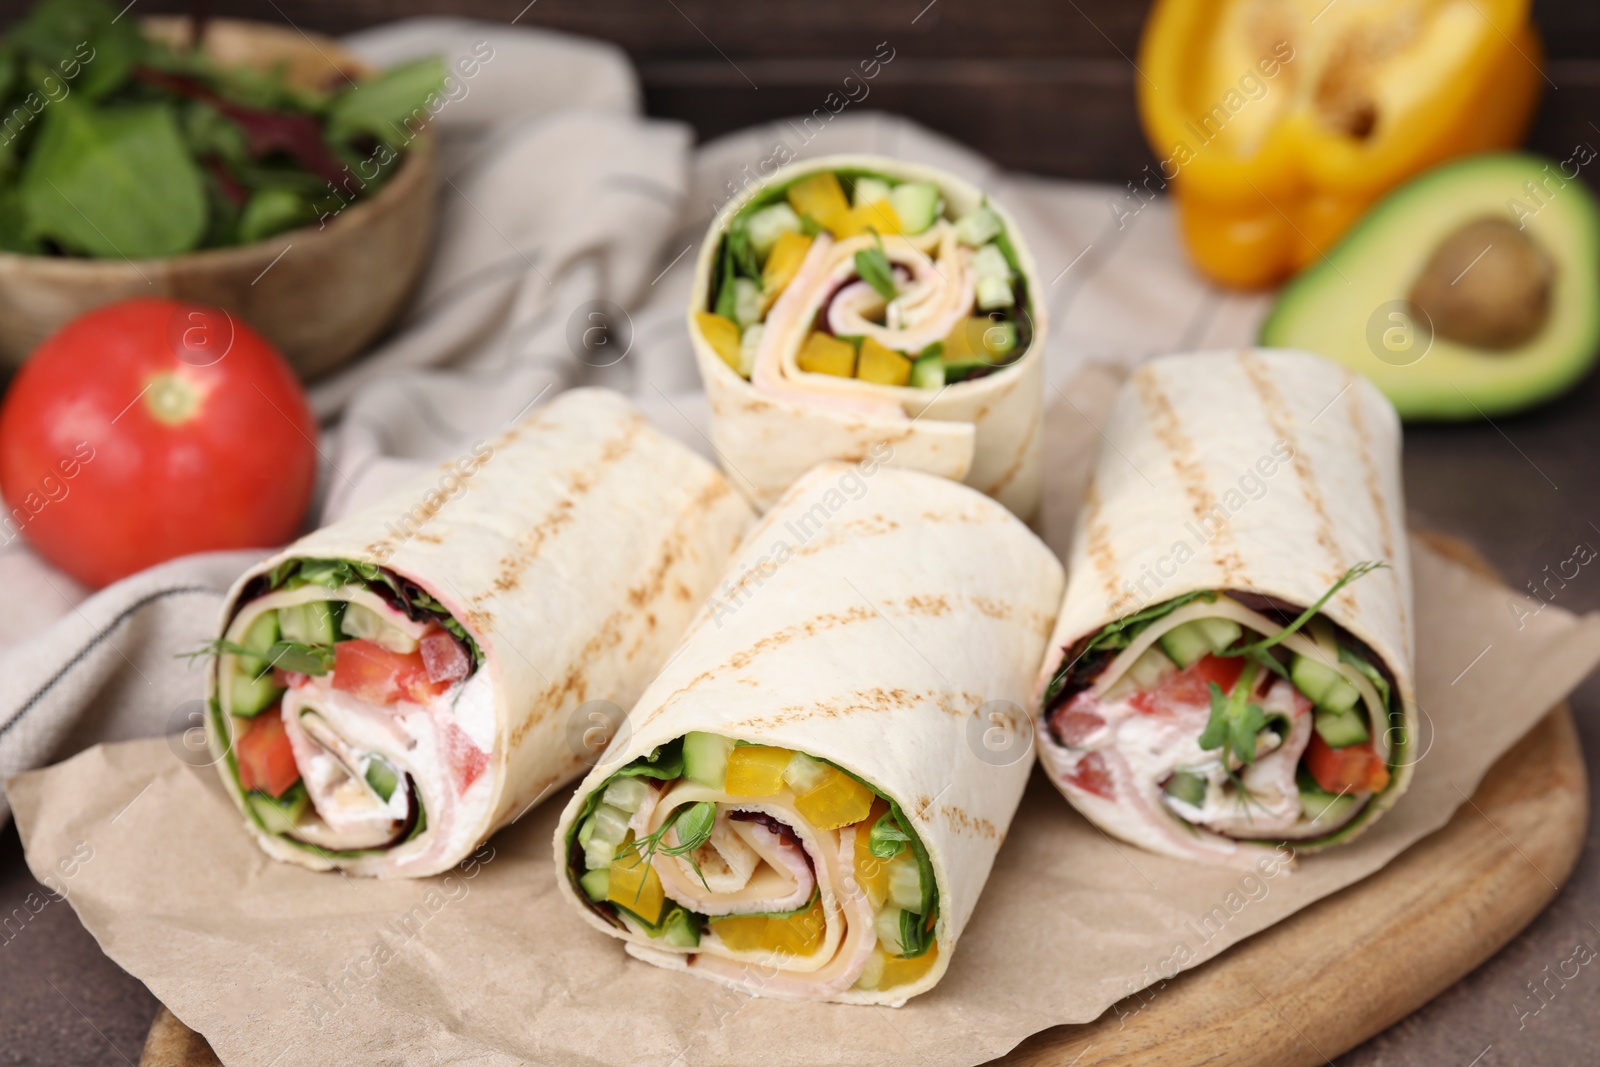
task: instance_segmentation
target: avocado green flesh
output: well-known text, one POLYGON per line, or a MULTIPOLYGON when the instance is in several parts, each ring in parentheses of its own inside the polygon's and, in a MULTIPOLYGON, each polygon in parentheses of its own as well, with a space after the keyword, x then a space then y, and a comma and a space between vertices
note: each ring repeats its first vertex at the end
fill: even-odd
POLYGON ((1373 380, 1406 419, 1460 419, 1514 412, 1559 394, 1589 369, 1600 346, 1600 211, 1582 176, 1567 180, 1555 162, 1521 154, 1493 154, 1470 158, 1432 170, 1384 198, 1324 259, 1285 287, 1260 330, 1263 345, 1303 349, 1335 360, 1373 380), (1424 357, 1404 367, 1379 359, 1368 343, 1369 320, 1387 303, 1404 300, 1439 242, 1466 223, 1486 216, 1524 223, 1525 231, 1556 263, 1548 321, 1531 340, 1518 347, 1495 351, 1467 347, 1435 335, 1424 357), (1543 206, 1524 187, 1531 180, 1539 191, 1543 206))

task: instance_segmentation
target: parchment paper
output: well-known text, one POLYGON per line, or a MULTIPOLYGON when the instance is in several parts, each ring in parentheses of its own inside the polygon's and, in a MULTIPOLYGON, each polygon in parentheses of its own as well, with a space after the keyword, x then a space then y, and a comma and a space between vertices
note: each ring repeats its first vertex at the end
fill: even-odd
MULTIPOLYGON (((1600 661, 1600 616, 1579 617, 1514 596, 1413 541, 1423 755, 1411 790, 1387 818, 1350 846, 1257 873, 1200 867, 1114 844, 1079 818, 1037 772, 946 978, 935 990, 898 1010, 760 1000, 632 961, 558 900, 548 844, 564 795, 526 814, 451 874, 416 882, 378 882, 310 872, 271 861, 250 843, 212 770, 183 763, 177 738, 96 747, 59 766, 15 778, 7 785, 32 871, 68 899, 102 947, 211 1044, 229 1067, 322 1067, 329 1062, 782 1065, 914 1063, 934 1067, 980 1063, 1054 1024, 1088 1022, 1128 993, 1194 964, 1380 868, 1410 844, 1444 825, 1492 764, 1600 661)), ((1043 531, 1060 555, 1097 433, 1082 413, 1105 412, 1110 380, 1101 378, 1074 386, 1074 404, 1056 403, 1047 425, 1050 479, 1043 531)))

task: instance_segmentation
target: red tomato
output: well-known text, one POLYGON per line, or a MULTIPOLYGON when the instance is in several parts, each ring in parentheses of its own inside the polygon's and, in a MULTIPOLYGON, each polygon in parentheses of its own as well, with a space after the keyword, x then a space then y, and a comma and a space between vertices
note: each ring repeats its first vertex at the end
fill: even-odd
POLYGON ((261 790, 276 798, 281 796, 301 778, 279 709, 275 706, 252 718, 236 738, 234 748, 238 766, 240 785, 244 791, 261 790))
POLYGON ((1114 784, 1104 758, 1099 751, 1089 753, 1080 760, 1074 769, 1066 778, 1067 782, 1089 793, 1110 799, 1114 793, 1114 784))
POLYGON ((1105 719, 1093 711, 1069 704, 1055 715, 1053 724, 1057 735, 1062 744, 1075 748, 1105 725, 1105 719))
POLYGON ((450 688, 450 682, 435 683, 430 681, 420 652, 402 654, 390 651, 370 641, 359 639, 339 642, 335 647, 335 662, 331 680, 333 688, 374 703, 391 703, 404 699, 420 704, 427 702, 450 688))
POLYGON ((441 736, 441 743, 454 777, 459 795, 464 793, 487 767, 489 758, 457 724, 446 723, 441 736))
POLYGON ((313 489, 316 427, 303 391, 287 363, 260 335, 221 309, 152 298, 123 301, 84 314, 44 341, 17 375, 0 411, 0 491, 6 498, 5 540, 20 530, 46 560, 95 588, 168 559, 200 551, 280 545, 300 528, 313 489))
POLYGON ((1230 692, 1239 679, 1244 664, 1243 657, 1221 657, 1206 655, 1188 667, 1170 676, 1153 691, 1136 693, 1129 701, 1134 707, 1145 714, 1158 713, 1170 715, 1181 709, 1210 708, 1209 684, 1215 682, 1225 694, 1230 692))
POLYGON ((421 638, 419 648, 429 680, 433 682, 449 682, 466 677, 470 667, 470 661, 465 648, 453 635, 441 628, 434 627, 421 638))
POLYGON ((1370 742, 1335 749, 1328 746, 1318 734, 1313 733, 1304 758, 1307 767, 1323 791, 1335 794, 1347 792, 1380 792, 1389 785, 1390 771, 1376 754, 1370 742))

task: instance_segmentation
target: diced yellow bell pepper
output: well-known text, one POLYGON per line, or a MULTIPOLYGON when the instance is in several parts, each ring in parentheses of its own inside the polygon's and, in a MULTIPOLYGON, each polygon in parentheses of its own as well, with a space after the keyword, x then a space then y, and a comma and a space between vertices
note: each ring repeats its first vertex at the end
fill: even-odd
POLYGON ((893 956, 886 957, 877 988, 884 989, 911 983, 921 978, 933 967, 938 955, 938 947, 936 943, 922 956, 910 959, 904 959, 893 956))
POLYGON ((741 745, 734 747, 729 754, 724 791, 733 796, 775 796, 783 786, 782 774, 793 754, 792 750, 760 745, 741 745))
POLYGON ((820 172, 794 184, 787 190, 787 198, 794 211, 803 218, 808 215, 818 224, 832 231, 837 220, 850 213, 850 204, 836 175, 829 171, 820 172))
POLYGON ((843 377, 852 377, 856 359, 856 351, 852 345, 833 336, 818 331, 810 334, 797 356, 799 369, 805 372, 827 374, 843 377))
POLYGON ((709 312, 696 312, 695 317, 696 323, 704 337, 714 350, 736 373, 740 372, 741 360, 740 355, 741 333, 737 323, 725 317, 709 312))
POLYGON ((763 268, 762 279, 762 309, 764 313, 796 276, 813 243, 813 238, 804 234, 786 231, 779 236, 770 253, 763 268))
POLYGON ((997 328, 994 321, 985 316, 976 316, 960 320, 944 340, 943 358, 946 363, 958 363, 977 359, 987 362, 993 362, 998 358, 991 345, 989 331, 997 328))
POLYGON ((888 810, 888 804, 881 798, 875 798, 867 818, 857 825, 854 847, 854 872, 857 886, 870 902, 874 913, 882 907, 888 895, 888 861, 871 853, 869 846, 870 830, 888 810))
POLYGON ((826 928, 825 915, 819 898, 807 911, 787 918, 769 918, 763 931, 761 948, 776 953, 800 956, 809 955, 817 950, 823 942, 826 928))
POLYGON ((768 919, 763 916, 734 916, 726 918, 716 918, 712 920, 711 926, 723 943, 732 951, 756 951, 761 948, 768 919))
POLYGON ((889 200, 879 200, 872 203, 859 206, 838 217, 828 228, 835 237, 841 240, 874 231, 881 235, 900 234, 904 226, 889 200))
POLYGON ((867 337, 862 342, 855 376, 862 380, 886 385, 903 386, 909 382, 912 365, 912 361, 902 354, 887 347, 872 337, 867 337))
POLYGON ((796 800, 796 807, 812 825, 821 830, 830 830, 860 822, 869 814, 876 794, 870 789, 836 768, 827 766, 825 775, 819 783, 796 800))
POLYGON ((727 947, 735 951, 750 952, 765 952, 795 956, 811 955, 822 945, 826 930, 826 918, 819 898, 807 911, 784 918, 753 916, 738 916, 712 919, 712 928, 727 947))
POLYGON ((634 846, 634 835, 630 830, 610 864, 607 900, 617 904, 653 925, 659 923, 665 904, 665 894, 658 874, 634 846))

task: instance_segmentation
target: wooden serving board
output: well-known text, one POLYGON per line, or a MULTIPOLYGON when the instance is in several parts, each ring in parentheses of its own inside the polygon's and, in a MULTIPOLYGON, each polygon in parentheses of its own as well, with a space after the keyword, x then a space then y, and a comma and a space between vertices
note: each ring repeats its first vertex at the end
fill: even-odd
MULTIPOLYGON (((1418 1009, 1495 953, 1546 907, 1577 862, 1587 829, 1588 789, 1578 738, 1568 707, 1560 705, 1499 761, 1449 823, 1368 878, 1322 900, 1172 981, 1125 999, 1092 1024, 1052 1028, 1028 1039, 998 1063, 1010 1067, 1194 1067, 1225 1062, 1237 1067, 1315 1067, 1346 1051, 1418 1009)), ((163 1007, 152 1024, 140 1067, 220 1067, 208 1044, 163 1007)), ((1466 545, 1430 536, 1434 548, 1487 574, 1487 565, 1466 545)))

